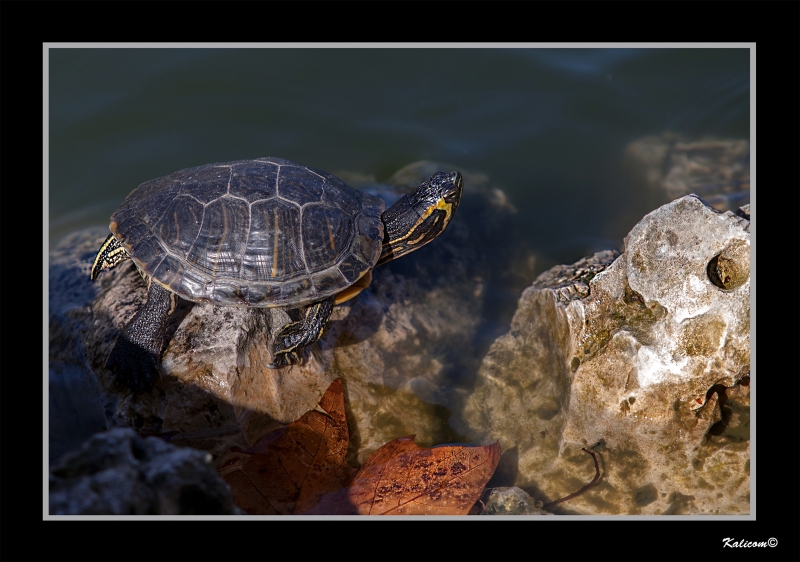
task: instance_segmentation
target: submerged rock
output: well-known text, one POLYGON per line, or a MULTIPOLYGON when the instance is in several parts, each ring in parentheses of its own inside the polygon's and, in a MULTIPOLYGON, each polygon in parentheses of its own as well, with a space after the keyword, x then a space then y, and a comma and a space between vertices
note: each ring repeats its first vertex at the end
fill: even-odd
POLYGON ((538 502, 523 490, 517 487, 498 487, 496 488, 487 488, 482 495, 480 503, 484 506, 479 515, 552 515, 552 513, 542 509, 541 502, 538 502))
POLYGON ((750 340, 749 221, 736 214, 717 212, 697 196, 685 196, 648 214, 626 237, 624 253, 600 252, 590 258, 545 272, 523 293, 509 332, 494 343, 480 368, 476 387, 465 408, 465 433, 476 439, 499 439, 504 451, 513 451, 513 462, 501 463, 513 484, 538 492, 535 497, 548 501, 567 495, 591 480, 591 461, 579 449, 591 446, 603 459, 603 477, 594 488, 562 505, 561 513, 609 514, 708 513, 740 514, 749 512, 749 409, 750 340))
POLYGON ((634 141, 626 147, 622 162, 636 183, 659 194, 664 199, 657 204, 691 194, 700 196, 710 205, 720 211, 734 210, 750 202, 750 149, 748 140, 707 138, 695 140, 688 140, 674 133, 667 132, 657 136, 649 136, 634 141))

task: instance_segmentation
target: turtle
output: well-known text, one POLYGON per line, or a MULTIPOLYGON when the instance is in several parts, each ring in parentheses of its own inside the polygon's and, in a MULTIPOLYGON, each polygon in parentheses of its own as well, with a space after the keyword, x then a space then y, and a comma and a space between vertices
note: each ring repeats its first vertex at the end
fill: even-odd
POLYGON ((272 343, 272 362, 266 366, 275 370, 301 362, 301 349, 319 340, 335 305, 352 298, 370 284, 373 268, 422 247, 440 234, 452 219, 462 197, 463 181, 460 172, 438 172, 388 208, 382 198, 351 187, 332 174, 282 158, 263 158, 208 164, 182 170, 138 185, 111 216, 110 233, 101 245, 90 269, 90 280, 95 281, 101 272, 131 259, 149 288, 146 302, 122 328, 106 363, 120 384, 134 392, 146 391, 160 376, 160 357, 170 313, 175 309, 179 299, 225 307, 279 307, 287 310, 291 321, 277 331, 272 343))

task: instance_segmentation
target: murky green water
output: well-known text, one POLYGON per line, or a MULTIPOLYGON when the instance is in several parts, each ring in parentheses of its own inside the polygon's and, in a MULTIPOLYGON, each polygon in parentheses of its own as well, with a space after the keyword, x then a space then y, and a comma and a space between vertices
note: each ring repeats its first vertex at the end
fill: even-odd
POLYGON ((50 242, 82 225, 107 224, 109 215, 138 183, 187 167, 217 161, 280 156, 333 172, 348 171, 372 175, 381 181, 406 164, 422 159, 447 161, 461 169, 487 174, 518 209, 518 220, 525 237, 543 259, 540 266, 574 261, 592 250, 620 246, 625 233, 653 204, 648 194, 625 180, 619 168, 622 149, 636 138, 669 130, 694 138, 708 135, 749 138, 749 49, 248 49, 50 49, 49 54, 49 193, 50 242))

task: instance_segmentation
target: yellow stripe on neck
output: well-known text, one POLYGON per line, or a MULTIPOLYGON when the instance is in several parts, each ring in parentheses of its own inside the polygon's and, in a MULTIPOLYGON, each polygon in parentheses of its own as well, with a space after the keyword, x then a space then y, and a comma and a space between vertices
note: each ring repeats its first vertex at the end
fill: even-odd
MULTIPOLYGON (((444 223, 442 229, 447 226, 452 214, 452 204, 447 202, 444 198, 440 198, 435 205, 428 207, 420 218, 405 235, 397 239, 390 241, 391 244, 395 244, 403 241, 409 238, 422 223, 436 210, 442 210, 445 212, 444 223)), ((418 241, 421 238, 417 238, 418 241)))
POLYGON ((446 214, 444 220, 446 226, 449 221, 451 215, 452 209, 452 204, 447 202, 444 198, 440 198, 437 202, 435 206, 429 207, 422 216, 421 219, 422 220, 426 219, 434 210, 444 210, 446 214))

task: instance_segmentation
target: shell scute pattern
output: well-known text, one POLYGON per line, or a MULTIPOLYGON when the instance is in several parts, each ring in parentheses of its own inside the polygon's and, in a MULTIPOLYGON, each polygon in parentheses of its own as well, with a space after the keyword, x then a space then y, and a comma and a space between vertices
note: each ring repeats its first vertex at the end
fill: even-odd
POLYGON ((247 161, 231 167, 230 195, 242 198, 251 204, 257 201, 271 198, 277 195, 278 166, 266 162, 256 161, 247 161))
POLYGON ((374 266, 380 254, 383 231, 381 216, 385 205, 381 199, 354 189, 332 175, 277 158, 212 164, 184 170, 144 183, 134 190, 112 217, 112 230, 142 271, 185 299, 237 306, 299 306, 328 297, 347 287, 374 266))

